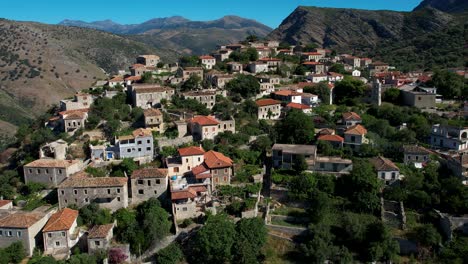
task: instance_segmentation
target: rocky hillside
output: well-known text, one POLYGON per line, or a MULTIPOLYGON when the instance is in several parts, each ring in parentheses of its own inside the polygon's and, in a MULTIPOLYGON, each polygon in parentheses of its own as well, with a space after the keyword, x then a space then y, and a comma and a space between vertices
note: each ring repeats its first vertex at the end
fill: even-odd
POLYGON ((413 10, 419 10, 427 7, 431 7, 445 12, 452 13, 459 13, 466 12, 468 9, 468 1, 466 0, 424 0, 413 10))
POLYGON ((436 31, 446 26, 452 19, 450 15, 433 9, 426 9, 412 13, 408 13, 389 11, 377 11, 350 9, 340 9, 328 8, 306 7, 300 6, 282 22, 280 26, 269 35, 270 38, 288 42, 293 44, 314 42, 321 46, 349 52, 358 49, 371 49, 378 45, 382 40, 391 40, 396 41, 419 34, 436 31))
POLYGON ((170 49, 189 54, 203 54, 211 52, 217 45, 236 42, 244 40, 246 36, 252 34, 263 37, 270 33, 272 29, 254 20, 233 16, 226 16, 216 20, 210 21, 191 21, 179 16, 164 18, 158 18, 147 21, 140 24, 122 25, 109 20, 93 22, 89 23, 81 21, 64 20, 60 24, 62 25, 92 28, 123 35, 129 38, 143 42, 159 49, 170 49))
POLYGON ((30 118, 36 117, 36 113, 41 113, 52 104, 58 103, 60 99, 71 96, 77 91, 91 86, 96 80, 106 78, 104 71, 111 72, 125 68, 134 61, 135 56, 141 53, 156 53, 154 49, 143 44, 104 32, 88 29, 46 25, 38 23, 27 23, 4 20, 0 20, 0 122, 0 132, 12 132, 12 125, 17 125, 25 123, 30 118), (6 125, 6 121, 11 125, 6 125))

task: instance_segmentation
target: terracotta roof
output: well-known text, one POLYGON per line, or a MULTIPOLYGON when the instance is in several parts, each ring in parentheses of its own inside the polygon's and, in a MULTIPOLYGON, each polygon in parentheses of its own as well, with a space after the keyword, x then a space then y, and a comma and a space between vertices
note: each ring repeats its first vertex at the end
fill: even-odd
POLYGON ((272 105, 281 104, 281 102, 276 100, 270 99, 261 99, 256 101, 257 106, 261 107, 264 106, 272 105))
POLYGON ((209 126, 218 125, 219 123, 214 117, 210 116, 196 116, 191 119, 191 123, 197 123, 201 126, 209 126))
POLYGON ((64 160, 46 159, 38 159, 23 166, 28 167, 34 167, 53 168, 59 167, 62 168, 66 168, 72 165, 76 164, 80 162, 79 160, 64 160))
POLYGON ((345 134, 363 135, 367 134, 367 130, 361 125, 359 124, 354 126, 353 126, 349 128, 345 131, 345 134))
POLYGON ((302 55, 310 56, 315 55, 323 55, 321 53, 317 52, 303 52, 302 55))
POLYGON ((325 129, 321 129, 318 133, 320 135, 333 135, 335 134, 335 130, 333 129, 327 128, 323 128, 325 129))
POLYGON ((195 198, 197 195, 196 191, 190 188, 185 189, 187 190, 177 191, 172 191, 171 194, 171 200, 178 200, 182 199, 195 198))
POLYGON ((73 112, 75 113, 68 114, 63 117, 64 120, 73 120, 80 119, 80 120, 84 118, 86 114, 87 113, 79 112, 73 112))
POLYGON ((194 191, 197 192, 206 192, 207 190, 208 189, 204 186, 200 185, 198 186, 190 186, 189 188, 194 191))
POLYGON ((321 135, 318 139, 318 140, 325 141, 343 142, 344 142, 344 138, 340 137, 342 136, 336 135, 321 135))
POLYGON ((146 66, 142 64, 133 64, 131 68, 135 69, 138 68, 143 68, 146 66))
POLYGON ((124 80, 121 76, 117 76, 109 80, 109 82, 123 82, 124 80))
POLYGON ((125 80, 126 81, 137 81, 141 80, 142 77, 140 76, 128 76, 130 77, 126 77, 125 80))
POLYGON ((301 110, 307 109, 311 109, 311 107, 307 105, 296 103, 290 102, 292 103, 287 104, 287 107, 301 110))
POLYGON ((305 62, 301 64, 305 65, 324 65, 322 63, 318 62, 305 62))
POLYGON ((43 229, 43 232, 47 232, 60 231, 69 230, 73 225, 78 216, 79 212, 77 210, 73 210, 68 208, 65 208, 61 210, 52 215, 43 229))
POLYGON ((205 161, 204 162, 208 168, 212 169, 216 168, 220 168, 231 167, 233 164, 232 160, 221 153, 210 150, 212 151, 205 152, 204 157, 205 161))
POLYGON ((257 61, 282 61, 280 59, 274 58, 262 58, 257 61))
POLYGON ((284 96, 297 96, 302 94, 295 91, 291 90, 281 90, 274 92, 275 95, 284 96))
POLYGON ((59 115, 63 117, 64 116, 65 116, 77 113, 86 113, 90 110, 87 108, 83 108, 85 109, 79 109, 64 111, 59 112, 59 115))
POLYGON ((97 178, 89 177, 69 177, 58 186, 58 188, 67 188, 82 187, 80 188, 89 187, 113 187, 117 186, 121 187, 127 185, 127 177, 95 177, 97 178))
POLYGON ((151 86, 132 86, 133 89, 135 93, 139 94, 140 93, 161 93, 166 92, 173 91, 173 89, 168 87, 162 87, 157 85, 153 85, 151 86))
POLYGON ((203 155, 205 152, 202 147, 190 146, 191 147, 182 148, 178 149, 178 152, 180 156, 190 156, 199 155, 203 155))
POLYGON ((97 225, 92 227, 88 234, 88 238, 106 238, 110 231, 113 229, 114 225, 115 224, 107 224, 103 225, 97 225))
POLYGON ((327 73, 329 76, 336 77, 343 77, 344 75, 339 73, 333 72, 329 72, 327 73))
POLYGON ((166 178, 168 174, 168 170, 167 169, 155 168, 144 168, 142 169, 134 170, 131 176, 132 179, 147 178, 166 178))
POLYGON ((353 112, 346 112, 342 114, 343 119, 348 120, 362 120, 360 116, 357 113, 353 112))
POLYGON ((390 160, 386 158, 380 156, 378 157, 372 158, 370 161, 373 165, 377 171, 399 171, 399 168, 390 160))
MULTIPOLYGON (((201 164, 191 169, 192 172, 196 177, 198 179, 197 175, 198 175, 205 172, 209 171, 209 167, 208 169, 204 163, 202 164, 201 164)), ((211 175, 210 176, 211 178, 211 175)))
POLYGON ((199 56, 199 59, 204 60, 202 59, 207 59, 214 60, 215 58, 211 56, 207 55, 202 55, 204 56, 199 56))
POLYGON ((147 129, 139 128, 135 130, 132 133, 132 134, 135 138, 139 137, 152 136, 152 131, 151 129, 147 129))
POLYGON ((149 108, 144 110, 144 116, 161 116, 163 115, 161 111, 159 109, 149 108))
POLYGON ((36 223, 44 217, 44 216, 45 215, 34 212, 17 212, 19 213, 10 214, 0 220, 0 227, 5 228, 28 228, 35 224, 36 223))
POLYGON ((0 200, 0 207, 2 207, 10 203, 12 203, 12 200, 0 200))

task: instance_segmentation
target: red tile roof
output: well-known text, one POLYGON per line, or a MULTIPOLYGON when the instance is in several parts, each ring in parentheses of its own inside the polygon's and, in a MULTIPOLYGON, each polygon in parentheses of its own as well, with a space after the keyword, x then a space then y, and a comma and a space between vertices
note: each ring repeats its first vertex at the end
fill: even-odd
POLYGON ((2 207, 10 203, 12 203, 12 200, 0 200, 0 207, 2 207))
POLYGON ((360 116, 357 113, 353 112, 346 112, 342 114, 342 116, 344 120, 362 120, 360 116))
POLYGON ((182 156, 190 156, 199 155, 203 155, 205 152, 202 147, 190 146, 191 147, 182 148, 178 149, 179 155, 182 156))
POLYGON ((147 129, 139 128, 135 130, 132 133, 132 134, 135 138, 140 137, 152 136, 152 132, 151 129, 147 129))
POLYGON ((327 73, 329 76, 336 77, 343 77, 344 75, 339 73, 333 72, 329 72, 327 73))
POLYGON ((386 158, 380 156, 378 157, 372 158, 370 161, 374 166, 377 171, 399 171, 399 168, 390 160, 386 158))
POLYGON ((63 231, 68 230, 73 226, 73 225, 79 214, 77 210, 73 210, 68 208, 65 208, 61 210, 52 215, 45 226, 44 225, 43 232, 63 231))
POLYGON ((88 236, 88 238, 106 238, 110 231, 113 229, 114 225, 115 224, 108 224, 104 225, 99 225, 93 226, 93 228, 89 231, 88 236))
POLYGON ((301 93, 291 90, 279 90, 274 93, 275 95, 284 96, 296 96, 301 95, 301 93))
POLYGON ((316 52, 304 52, 301 54, 307 56, 322 55, 322 53, 316 52))
POLYGON ((10 214, 5 217, 0 219, 0 227, 5 228, 28 228, 35 224, 36 223, 44 217, 44 215, 39 213, 33 212, 17 212, 19 213, 10 214))
POLYGON ((201 164, 193 168, 192 169, 192 173, 196 176, 202 173, 209 171, 209 167, 208 169, 204 163, 202 164, 201 164))
POLYGON ((301 64, 305 65, 324 65, 322 63, 318 62, 305 62, 301 64))
POLYGON ((125 81, 137 81, 141 80, 142 77, 140 76, 130 76, 126 78, 125 77, 125 81))
POLYGON ((281 104, 281 102, 276 100, 270 99, 261 99, 256 101, 257 106, 261 107, 264 106, 272 105, 281 104))
POLYGON ((340 137, 342 136, 336 135, 323 135, 319 137, 318 140, 325 141, 342 142, 344 142, 344 138, 340 137))
POLYGON ((144 116, 161 116, 163 115, 161 111, 159 109, 149 108, 150 109, 145 109, 144 112, 144 116))
POLYGON ((122 187, 127 185, 127 177, 95 177, 97 178, 81 176, 79 177, 69 177, 58 186, 58 188, 73 188, 100 187, 122 187))
POLYGON ((79 160, 64 160, 46 159, 38 159, 23 166, 26 167, 31 167, 50 168, 66 168, 79 162, 79 160))
POLYGON ((212 126, 217 125, 220 123, 214 117, 210 116, 196 116, 191 119, 191 123, 197 123, 201 126, 212 126))
POLYGON ((146 66, 142 64, 133 64, 131 68, 135 69, 138 68, 143 68, 146 66))
POLYGON ((262 58, 257 61, 282 61, 280 59, 274 58, 262 58))
POLYGON ((177 191, 172 191, 171 194, 171 200, 179 200, 184 199, 195 198, 197 195, 196 191, 190 188, 185 189, 187 190, 177 191))
POLYGON ((301 110, 310 109, 311 109, 311 107, 307 105, 296 103, 290 102, 292 103, 287 104, 287 107, 301 110))
POLYGON ((117 76, 115 77, 108 81, 111 82, 123 82, 124 80, 121 76, 117 76))
POLYGON ((143 169, 134 170, 131 176, 132 179, 149 178, 164 178, 168 176, 168 171, 167 169, 157 168, 141 168, 143 169))
POLYGON ((360 135, 364 135, 367 134, 367 130, 361 125, 360 124, 353 126, 346 130, 345 133, 346 134, 360 135))
POLYGON ((210 150, 212 151, 205 152, 204 157, 206 166, 211 169, 220 168, 230 167, 233 165, 233 161, 229 158, 225 156, 221 153, 210 150))
POLYGON ((199 59, 204 60, 202 59, 207 59, 214 60, 215 58, 211 56, 207 55, 202 55, 204 56, 199 56, 199 59))

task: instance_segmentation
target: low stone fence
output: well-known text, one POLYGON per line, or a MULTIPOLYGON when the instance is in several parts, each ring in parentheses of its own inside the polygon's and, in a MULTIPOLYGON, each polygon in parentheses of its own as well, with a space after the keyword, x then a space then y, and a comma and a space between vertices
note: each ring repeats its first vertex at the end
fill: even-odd
POLYGON ((163 137, 162 138, 158 138, 156 139, 158 142, 158 146, 161 151, 162 147, 174 146, 178 146, 189 143, 193 142, 193 137, 191 136, 186 136, 184 137, 171 139, 163 137))
POLYGON ((270 224, 268 224, 266 225, 268 230, 277 232, 284 233, 289 235, 296 236, 300 235, 307 231, 307 228, 301 227, 293 227, 276 225, 270 224))

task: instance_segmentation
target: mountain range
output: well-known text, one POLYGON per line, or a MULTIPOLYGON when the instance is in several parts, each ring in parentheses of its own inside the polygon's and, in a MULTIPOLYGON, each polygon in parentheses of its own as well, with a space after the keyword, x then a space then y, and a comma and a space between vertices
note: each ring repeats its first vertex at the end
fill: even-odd
POLYGON ((139 24, 124 25, 108 20, 91 22, 87 22, 74 20, 65 20, 59 23, 59 25, 71 26, 87 28, 91 28, 125 36, 125 37, 142 42, 159 49, 164 48, 171 49, 175 52, 184 54, 207 54, 221 44, 237 42, 244 39, 249 35, 255 35, 263 38, 273 30, 271 28, 254 20, 242 18, 237 16, 225 16, 219 19, 210 21, 192 21, 180 16, 174 16, 165 18, 155 18, 139 24))

